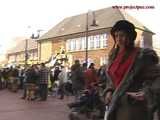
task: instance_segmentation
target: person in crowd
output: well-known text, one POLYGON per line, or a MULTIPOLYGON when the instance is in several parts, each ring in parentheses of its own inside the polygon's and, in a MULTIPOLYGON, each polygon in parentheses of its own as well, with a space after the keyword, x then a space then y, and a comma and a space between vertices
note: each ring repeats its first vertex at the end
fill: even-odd
MULTIPOLYGON (((54 72, 53 77, 53 81, 56 81, 58 80, 58 76, 61 71, 59 68, 59 66, 56 66, 54 72)), ((54 83, 55 82, 53 82, 53 83, 54 83)))
POLYGON ((3 86, 2 75, 1 69, 0 71, 0 91, 3 87, 1 86, 3 86))
POLYGON ((95 64, 93 63, 91 63, 89 67, 85 72, 84 79, 85 77, 85 89, 91 90, 94 86, 94 85, 98 83, 98 81, 97 72, 95 68, 95 64))
POLYGON ((111 37, 112 35, 114 41, 114 45, 109 55, 109 62, 106 69, 106 77, 107 75, 106 87, 104 91, 104 96, 106 104, 109 106, 109 112, 108 110, 107 120, 148 120, 149 118, 148 113, 152 108, 151 106, 148 98, 152 99, 150 95, 150 97, 145 97, 150 94, 148 93, 149 89, 154 88, 157 93, 160 88, 160 67, 159 69, 158 64, 159 60, 155 51, 151 49, 147 48, 140 48, 135 46, 135 41, 137 34, 135 30, 135 26, 130 22, 126 20, 121 20, 117 22, 116 22, 114 26, 112 27, 111 32, 111 37), (159 83, 156 87, 154 87, 155 83, 159 83))
POLYGON ((52 88, 53 89, 54 80, 53 75, 54 77, 54 68, 50 68, 50 82, 49 91, 52 92, 53 92, 52 88))
POLYGON ((51 84, 49 88, 49 91, 52 93, 55 91, 53 90, 55 86, 53 85, 55 85, 55 81, 58 81, 58 76, 61 71, 59 68, 61 66, 55 66, 55 67, 50 69, 50 80, 51 84))
MULTIPOLYGON (((103 118, 104 114, 104 107, 105 109, 103 102, 102 103, 101 98, 99 94, 99 81, 95 67, 94 68, 95 64, 93 63, 92 62, 89 66, 89 68, 84 70, 84 77, 85 81, 84 90, 85 91, 81 92, 81 97, 80 95, 79 100, 68 104, 68 107, 72 109, 77 112, 88 113, 90 113, 94 111, 95 109, 99 114, 95 115, 99 118, 103 118)), ((85 67, 85 64, 84 65, 85 67)))
POLYGON ((23 68, 19 68, 19 79, 20 83, 19 88, 22 89, 24 88, 24 69, 23 68))
MULTIPOLYGON (((25 83, 23 95, 21 98, 24 99, 27 97, 27 86, 28 88, 30 83, 31 84, 35 86, 36 87, 38 79, 38 72, 36 71, 36 67, 37 66, 33 65, 27 69, 25 73, 26 78, 25 79, 25 83)), ((36 90, 35 92, 34 99, 33 96, 31 100, 35 100, 37 98, 36 94, 36 90)))
POLYGON ((39 89, 40 97, 39 101, 46 101, 47 100, 48 92, 48 84, 49 74, 49 70, 45 65, 44 63, 41 63, 41 67, 39 71, 39 89))
POLYGON ((19 82, 18 75, 19 71, 18 71, 17 67, 13 67, 15 68, 11 67, 10 69, 10 73, 9 74, 10 76, 9 80, 10 78, 11 90, 11 91, 16 92, 17 92, 19 85, 18 86, 19 82))
POLYGON ((99 79, 99 86, 103 89, 105 89, 106 85, 106 74, 105 73, 106 69, 106 65, 102 65, 98 70, 97 75, 99 79))
POLYGON ((71 78, 71 72, 69 68, 68 67, 67 74, 67 79, 68 79, 66 84, 65 85, 65 89, 67 96, 72 95, 73 95, 72 83, 71 78))
POLYGON ((83 73, 87 70, 87 63, 83 63, 82 65, 82 69, 83 73))
POLYGON ((71 78, 73 90, 75 97, 77 98, 80 92, 80 91, 84 89, 84 78, 82 68, 79 60, 75 60, 75 65, 74 63, 71 67, 71 78))
POLYGON ((68 77, 67 79, 67 74, 66 70, 64 66, 61 66, 61 71, 58 76, 59 84, 59 91, 60 99, 63 99, 64 98, 65 90, 65 84, 67 83, 68 77))
POLYGON ((9 87, 8 83, 9 85, 9 68, 4 68, 2 72, 2 76, 4 80, 5 84, 5 88, 8 88, 9 87))

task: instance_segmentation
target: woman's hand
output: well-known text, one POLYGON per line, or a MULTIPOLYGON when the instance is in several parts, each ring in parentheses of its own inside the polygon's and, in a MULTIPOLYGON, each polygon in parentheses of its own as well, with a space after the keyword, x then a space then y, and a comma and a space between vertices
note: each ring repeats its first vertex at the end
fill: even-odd
POLYGON ((112 92, 110 91, 106 93, 105 98, 105 104, 109 104, 112 98, 112 92))
POLYGON ((138 91, 140 92, 127 92, 126 94, 135 99, 135 100, 142 101, 144 100, 144 92, 142 91, 138 91))

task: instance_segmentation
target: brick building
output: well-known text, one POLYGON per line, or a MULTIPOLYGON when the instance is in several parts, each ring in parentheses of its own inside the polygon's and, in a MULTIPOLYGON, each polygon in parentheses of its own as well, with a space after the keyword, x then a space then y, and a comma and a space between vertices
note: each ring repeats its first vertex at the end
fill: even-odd
POLYGON ((26 53, 27 51, 27 63, 29 64, 33 64, 38 62, 38 55, 37 42, 33 39, 27 39, 27 42, 26 39, 20 39, 16 41, 16 45, 12 48, 7 51, 7 56, 8 64, 13 65, 24 65, 25 63, 25 59, 26 53), (27 50, 26 48, 27 46, 27 50))
POLYGON ((88 21, 88 61, 90 62, 94 62, 96 65, 98 67, 103 64, 107 63, 107 57, 108 53, 112 47, 113 45, 113 41, 110 35, 110 30, 115 23, 119 20, 123 20, 123 19, 131 21, 136 27, 137 34, 136 45, 143 47, 151 47, 152 49, 152 36, 154 33, 148 29, 141 23, 131 16, 124 11, 122 11, 118 9, 114 9, 110 8, 108 8, 97 10, 93 12, 90 12, 78 15, 65 18, 65 19, 51 29, 45 34, 40 37, 38 41, 38 56, 40 61, 46 61, 58 50, 63 46, 67 52, 69 56, 69 60, 71 65, 75 59, 78 59, 82 62, 80 63, 85 62, 86 46, 86 24, 88 21), (96 27, 90 26, 93 19, 93 15, 96 20, 97 25, 96 27))

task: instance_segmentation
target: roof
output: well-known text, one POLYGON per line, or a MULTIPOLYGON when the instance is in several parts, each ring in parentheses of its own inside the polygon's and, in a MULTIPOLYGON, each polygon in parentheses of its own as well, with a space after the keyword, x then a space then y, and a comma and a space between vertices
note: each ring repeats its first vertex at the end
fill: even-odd
MULTIPOLYGON (((89 27, 89 30, 93 30, 105 28, 110 28, 119 20, 128 20, 133 23, 136 27, 136 28, 153 33, 152 31, 151 31, 147 28, 141 23, 137 20, 124 11, 118 9, 114 9, 111 7, 107 8, 106 8, 94 11, 95 15, 95 18, 98 25, 97 27, 89 27)), ((74 16, 73 16, 66 18, 63 20, 58 24, 52 28, 46 33, 39 38, 39 40, 40 40, 57 37, 67 35, 76 33, 85 32, 86 28, 86 19, 87 14, 86 13, 78 15, 74 16)), ((93 17, 92 13, 89 13, 88 16, 88 24, 90 24, 93 19, 93 17)))
MULTIPOLYGON (((7 54, 15 53, 20 52, 24 52, 25 51, 26 41, 27 40, 23 39, 16 42, 18 43, 12 48, 7 51, 7 54)), ((27 47, 28 50, 37 49, 37 42, 33 39, 28 39, 28 49, 27 47)))

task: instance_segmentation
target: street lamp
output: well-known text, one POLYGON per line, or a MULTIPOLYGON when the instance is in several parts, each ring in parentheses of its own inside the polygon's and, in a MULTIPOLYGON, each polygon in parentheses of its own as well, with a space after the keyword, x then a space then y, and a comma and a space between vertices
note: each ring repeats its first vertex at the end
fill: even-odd
MULTIPOLYGON (((37 32, 37 33, 36 37, 34 33, 32 33, 32 35, 30 37, 25 39, 25 68, 27 66, 28 62, 29 55, 28 50, 28 43, 29 45, 28 41, 29 43, 29 39, 33 39, 37 40, 40 36, 40 32, 44 31, 42 29, 38 29, 37 32)), ((37 62, 38 60, 38 50, 37 52, 37 62)), ((31 29, 31 26, 26 27, 29 29, 31 29)), ((37 50, 38 48, 38 43, 36 40, 37 44, 37 50)), ((29 32, 29 34, 30 34, 30 33, 29 32)))
POLYGON ((39 39, 40 35, 41 32, 45 30, 42 29, 38 29, 37 31, 37 35, 38 34, 36 39, 38 39, 36 40, 37 44, 37 62, 41 61, 40 60, 41 52, 41 44, 37 43, 39 42, 37 41, 39 39), (38 46, 40 45, 40 47, 38 46), (38 50, 39 48, 39 52, 38 50), (38 56, 39 54, 39 58, 38 56))
POLYGON ((26 38, 25 41, 25 67, 26 67, 28 63, 27 64, 28 58, 28 38, 26 38))
MULTIPOLYGON (((88 23, 89 17, 89 12, 87 12, 86 17, 86 33, 85 38, 86 36, 86 46, 85 57, 85 61, 88 67, 88 39, 89 25, 89 21, 88 23)), ((93 15, 92 24, 89 26, 95 27, 99 26, 96 24, 95 13, 93 10, 92 15, 93 15)))
MULTIPOLYGON (((36 50, 37 55, 36 53, 37 58, 37 62, 40 61, 38 55, 39 54, 38 51, 39 48, 38 47, 39 44, 37 40, 39 39, 40 35, 41 32, 45 30, 39 29, 36 31, 37 33, 36 37, 34 33, 32 33, 31 39, 34 39, 36 41, 37 45, 37 52, 36 50)), ((41 47, 40 50, 41 52, 41 47)))
MULTIPOLYGON (((29 54, 28 53, 28 42, 29 38, 27 37, 25 40, 25 56, 24 54, 25 60, 24 58, 25 63, 25 67, 27 67, 29 54)), ((27 35, 29 31, 30 28, 31 30, 31 26, 27 26, 27 32, 28 30, 27 35)))

